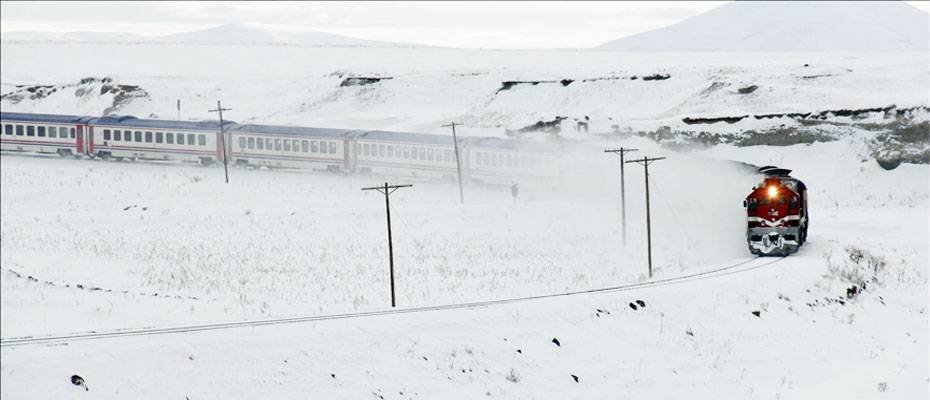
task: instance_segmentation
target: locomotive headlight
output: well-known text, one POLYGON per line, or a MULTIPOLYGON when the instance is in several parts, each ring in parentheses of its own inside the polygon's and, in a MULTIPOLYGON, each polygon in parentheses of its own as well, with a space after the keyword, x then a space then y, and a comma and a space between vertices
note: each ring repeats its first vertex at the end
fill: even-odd
POLYGON ((776 198, 778 194, 778 189, 774 186, 769 186, 767 192, 769 198, 776 198))

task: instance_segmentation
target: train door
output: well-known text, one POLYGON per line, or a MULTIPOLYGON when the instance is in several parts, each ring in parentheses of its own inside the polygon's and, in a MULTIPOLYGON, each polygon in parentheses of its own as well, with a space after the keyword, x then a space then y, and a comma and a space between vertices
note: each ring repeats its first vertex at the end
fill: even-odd
POLYGON ((90 125, 86 125, 87 132, 85 136, 86 136, 86 143, 87 155, 91 156, 95 155, 94 132, 94 127, 90 125))
POLYGON ((344 145, 343 148, 344 170, 349 173, 354 172, 354 168, 356 160, 356 154, 354 141, 350 139, 346 139, 343 141, 344 145))
POLYGON ((216 133, 216 160, 223 162, 225 159, 223 146, 225 145, 225 139, 222 133, 222 128, 221 131, 216 133))
POLYGON ((76 155, 84 154, 85 147, 83 138, 84 138, 84 125, 77 125, 76 128, 76 155))

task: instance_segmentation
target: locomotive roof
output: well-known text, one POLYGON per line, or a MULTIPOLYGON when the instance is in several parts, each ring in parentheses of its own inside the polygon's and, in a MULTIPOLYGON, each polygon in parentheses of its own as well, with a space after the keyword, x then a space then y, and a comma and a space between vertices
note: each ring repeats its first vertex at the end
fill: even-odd
POLYGON ((333 128, 320 128, 292 126, 267 125, 257 124, 247 124, 245 125, 237 125, 230 130, 241 132, 277 134, 311 136, 338 137, 343 137, 355 131, 353 130, 333 128))
POLYGON ((0 119, 12 121, 20 121, 24 122, 28 121, 35 122, 60 123, 78 123, 85 117, 73 115, 42 114, 34 113, 6 112, 0 112, 0 119))
MULTIPOLYGON (((160 129, 206 130, 213 131, 219 129, 219 121, 214 120, 198 121, 181 121, 148 119, 140 119, 133 116, 108 116, 91 119, 91 123, 102 125, 126 127, 134 127, 160 129)), ((232 121, 224 121, 224 125, 228 126, 236 124, 232 121)))

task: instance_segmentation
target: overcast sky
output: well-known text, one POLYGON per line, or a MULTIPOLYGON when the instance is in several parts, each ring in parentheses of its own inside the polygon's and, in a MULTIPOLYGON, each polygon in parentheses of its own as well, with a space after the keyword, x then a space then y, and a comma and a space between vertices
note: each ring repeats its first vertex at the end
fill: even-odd
MULTIPOLYGON (((327 32, 367 39, 467 48, 537 48, 592 47, 614 39, 672 24, 726 3, 728 1, 622 2, 297 2, 33 2, 1 1, 0 6, 0 31, 48 31, 52 32, 91 31, 125 32, 153 36, 205 28, 223 24, 251 22, 286 26, 301 26, 327 32)), ((930 2, 907 2, 925 11, 930 11, 930 2)))

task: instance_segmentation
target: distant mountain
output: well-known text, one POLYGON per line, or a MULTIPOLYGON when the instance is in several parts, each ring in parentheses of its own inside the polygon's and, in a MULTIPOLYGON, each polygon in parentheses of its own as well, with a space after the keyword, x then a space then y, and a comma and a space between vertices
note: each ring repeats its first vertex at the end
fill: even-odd
POLYGON ((306 28, 294 27, 284 27, 260 24, 228 24, 205 29, 155 37, 117 32, 74 32, 60 33, 33 31, 15 31, 3 32, 0 38, 3 42, 54 42, 58 43, 77 42, 110 43, 174 43, 197 44, 283 44, 313 46, 356 47, 379 47, 412 46, 416 45, 368 40, 321 32, 306 28))
POLYGON ((777 52, 862 51, 930 51, 930 15, 901 1, 857 2, 839 2, 801 1, 795 2, 736 1, 670 26, 611 41, 595 48, 599 50, 628 51, 725 51, 730 52, 763 51, 777 52))
POLYGON ((283 27, 260 24, 228 24, 206 29, 163 36, 159 38, 161 41, 204 44, 285 44, 319 46, 396 46, 402 44, 367 40, 316 31, 311 29, 294 27, 283 27))

